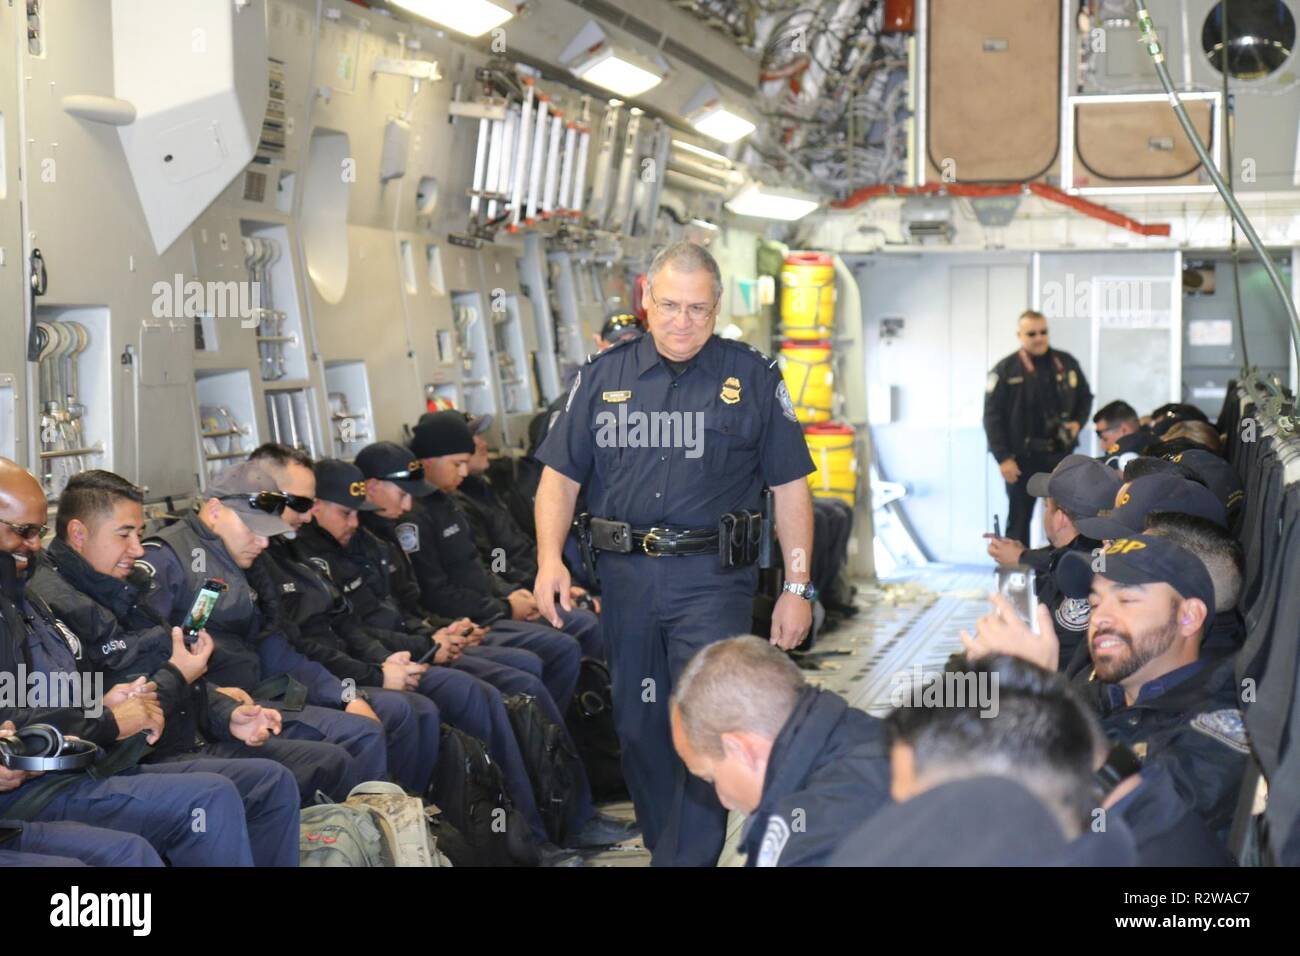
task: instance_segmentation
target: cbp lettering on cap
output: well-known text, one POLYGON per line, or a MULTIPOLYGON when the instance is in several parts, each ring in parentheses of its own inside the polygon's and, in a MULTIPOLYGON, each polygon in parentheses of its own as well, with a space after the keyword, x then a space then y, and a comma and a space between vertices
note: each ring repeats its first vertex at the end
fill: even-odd
POLYGON ((356 465, 333 459, 326 459, 315 464, 316 487, 316 504, 313 510, 313 516, 318 524, 334 535, 341 545, 346 546, 359 526, 358 511, 379 511, 379 506, 367 500, 366 490, 367 486, 363 473, 356 465))

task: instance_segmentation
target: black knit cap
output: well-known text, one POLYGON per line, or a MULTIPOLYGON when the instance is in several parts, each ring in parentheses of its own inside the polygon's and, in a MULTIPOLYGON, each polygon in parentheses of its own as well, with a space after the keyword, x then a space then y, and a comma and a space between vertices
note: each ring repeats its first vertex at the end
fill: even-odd
POLYGON ((417 459, 441 457, 455 454, 474 454, 475 448, 472 433, 462 413, 454 409, 423 415, 413 433, 409 448, 417 459))

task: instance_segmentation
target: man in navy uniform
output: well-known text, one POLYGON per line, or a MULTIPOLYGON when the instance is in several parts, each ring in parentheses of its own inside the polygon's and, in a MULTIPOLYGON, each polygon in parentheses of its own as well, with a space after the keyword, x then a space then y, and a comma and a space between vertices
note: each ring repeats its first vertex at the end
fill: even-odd
POLYGON ((1076 446, 1078 433, 1087 421, 1093 397, 1078 361, 1071 354, 1050 348, 1046 317, 1031 309, 1020 316, 1018 334, 1022 348, 1001 360, 989 374, 984 407, 984 425, 990 449, 1006 482, 1010 506, 1006 529, 1007 536, 1028 545, 1034 502, 1026 486, 1032 474, 1051 471, 1076 446))
POLYGON ((216 645, 208 666, 208 679, 220 686, 241 689, 250 704, 254 698, 277 701, 274 708, 283 712, 282 735, 289 739, 325 741, 337 744, 352 758, 348 776, 339 788, 345 792, 362 781, 387 778, 386 738, 380 717, 367 701, 365 689, 347 688, 319 663, 309 660, 292 647, 266 602, 275 587, 257 560, 269 543, 269 537, 288 532, 289 526, 279 517, 288 503, 271 474, 257 463, 244 462, 227 469, 214 479, 194 510, 143 543, 147 555, 137 563, 149 571, 154 583, 141 602, 151 614, 171 625, 182 623, 197 591, 208 577, 222 578, 228 588, 217 603, 206 628, 216 645))
POLYGON ((648 333, 587 359, 537 456, 545 465, 536 503, 539 569, 533 592, 543 616, 555 623, 571 606, 571 580, 561 555, 580 488, 586 483, 602 598, 602 616, 613 680, 615 718, 623 748, 623 768, 646 838, 657 865, 713 865, 724 841, 726 814, 709 784, 689 775, 672 747, 668 705, 674 682, 694 653, 706 644, 749 631, 758 574, 751 554, 722 554, 720 524, 746 526, 760 511, 763 485, 774 492, 776 531, 785 554, 786 585, 773 613, 771 641, 785 650, 797 646, 809 632, 813 594, 808 582, 813 526, 811 497, 806 477, 814 468, 777 363, 744 344, 713 335, 723 285, 717 263, 701 245, 678 242, 659 252, 648 270, 648 333))

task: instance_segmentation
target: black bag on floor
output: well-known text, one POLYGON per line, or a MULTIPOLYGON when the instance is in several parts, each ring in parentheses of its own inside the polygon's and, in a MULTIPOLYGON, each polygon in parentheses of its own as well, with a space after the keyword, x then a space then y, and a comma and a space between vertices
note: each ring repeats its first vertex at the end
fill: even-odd
POLYGON ((456 846, 450 856, 454 866, 529 866, 538 864, 537 852, 531 841, 527 823, 508 797, 501 768, 491 759, 482 741, 444 723, 441 727, 441 748, 433 779, 425 801, 436 805, 463 841, 464 847, 456 846))
POLYGON ((609 670, 604 663, 593 658, 583 658, 577 685, 567 716, 568 727, 587 772, 594 800, 601 802, 628 799, 628 793, 621 766, 621 747, 613 717, 612 684, 609 670))
POLYGON ((530 779, 538 808, 549 836, 554 843, 562 847, 568 834, 567 826, 579 794, 579 776, 581 772, 581 758, 567 738, 563 729, 548 718, 532 695, 516 694, 502 697, 530 779))

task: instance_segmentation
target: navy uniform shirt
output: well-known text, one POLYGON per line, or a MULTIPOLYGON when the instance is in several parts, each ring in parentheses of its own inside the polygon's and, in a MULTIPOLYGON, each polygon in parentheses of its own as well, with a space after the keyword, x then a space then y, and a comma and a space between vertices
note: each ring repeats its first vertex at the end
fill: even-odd
POLYGON ((592 516, 629 522, 635 527, 716 528, 722 514, 742 509, 759 510, 763 485, 778 486, 807 476, 815 469, 777 363, 746 344, 712 336, 678 376, 659 354, 652 335, 644 335, 589 358, 572 385, 564 410, 553 425, 535 457, 572 480, 587 484, 587 499, 592 516))

